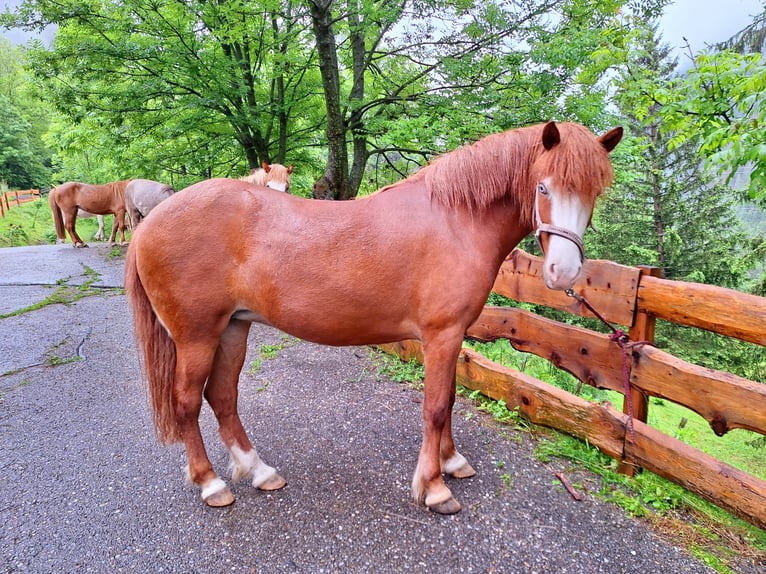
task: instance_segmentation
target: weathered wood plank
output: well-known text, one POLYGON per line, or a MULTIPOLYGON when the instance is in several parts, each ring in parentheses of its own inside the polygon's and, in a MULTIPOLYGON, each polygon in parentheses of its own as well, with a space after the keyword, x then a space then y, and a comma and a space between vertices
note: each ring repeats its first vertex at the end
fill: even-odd
POLYGON ((621 349, 605 335, 579 327, 565 324, 545 318, 528 311, 515 308, 486 306, 477 320, 467 331, 467 336, 483 341, 490 341, 506 337, 515 349, 536 354, 551 361, 554 365, 570 373, 582 381, 596 388, 614 390, 623 393, 624 387, 621 349))
POLYGON ((640 347, 633 355, 634 363, 631 372, 631 381, 633 385, 650 395, 667 399, 691 409, 704 417, 719 436, 734 428, 743 428, 766 435, 766 385, 749 380, 724 371, 718 371, 688 363, 660 349, 648 345, 640 347))
POLYGON ((634 421, 636 442, 626 442, 625 459, 636 466, 646 469, 679 485, 748 522, 762 529, 766 529, 766 482, 718 460, 707 454, 694 448, 643 423, 634 421))
POLYGON ((672 322, 700 328, 738 339, 766 346, 766 298, 756 296, 720 287, 694 283, 673 281, 649 276, 644 276, 640 281, 637 304, 639 310, 672 322))
MULTIPOLYGON (((510 409, 518 408, 520 413, 534 423, 557 429, 589 442, 611 457, 644 468, 680 485, 737 516, 761 528, 766 528, 766 482, 728 465, 639 421, 633 421, 634 438, 628 438, 627 416, 609 406, 589 402, 520 372, 503 367, 468 349, 464 349, 458 362, 456 376, 458 382, 497 400, 502 399, 510 409)), ((405 359, 423 357, 418 341, 407 341, 384 346, 386 351, 398 354, 405 359)))
MULTIPOLYGON (((632 388, 639 394, 664 398, 691 409, 706 419, 716 433, 721 435, 734 428, 743 428, 766 435, 766 386, 723 371, 717 371, 688 363, 650 345, 641 345, 630 350, 629 367, 632 388)), ((530 312, 514 308, 486 307, 479 318, 467 331, 467 336, 484 341, 507 338, 515 349, 536 354, 588 384, 597 388, 613 390, 624 394, 624 377, 622 363, 622 349, 606 335, 547 319, 530 312)), ((638 420, 647 420, 638 415, 638 420)))
MULTIPOLYGON (((634 316, 640 272, 638 268, 620 265, 609 261, 597 260, 586 260, 574 291, 586 298, 593 307, 609 321, 623 325, 631 325, 634 316)), ((564 292, 551 290, 545 287, 543 280, 543 260, 516 248, 507 258, 501 267, 492 290, 514 300, 544 305, 582 316, 594 317, 579 301, 567 296, 564 292)))

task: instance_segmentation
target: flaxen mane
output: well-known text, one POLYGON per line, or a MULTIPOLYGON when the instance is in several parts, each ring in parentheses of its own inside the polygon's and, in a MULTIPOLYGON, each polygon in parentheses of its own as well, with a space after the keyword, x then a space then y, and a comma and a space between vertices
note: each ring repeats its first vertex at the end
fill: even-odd
POLYGON ((538 173, 552 174, 566 189, 575 190, 585 198, 593 200, 612 182, 613 174, 607 151, 588 129, 578 124, 560 123, 556 125, 562 140, 551 153, 543 154, 542 136, 543 124, 491 135, 438 157, 409 179, 424 179, 430 196, 448 206, 464 205, 474 209, 480 209, 505 196, 515 196, 521 208, 522 218, 532 220, 536 175, 531 168, 539 158, 540 162, 535 168, 538 173))

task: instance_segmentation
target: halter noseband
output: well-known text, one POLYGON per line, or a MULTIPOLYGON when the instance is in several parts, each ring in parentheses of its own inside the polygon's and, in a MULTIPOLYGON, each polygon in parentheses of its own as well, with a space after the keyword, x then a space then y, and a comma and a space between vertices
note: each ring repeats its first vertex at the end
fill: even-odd
POLYGON ((556 235, 564 238, 570 241, 576 245, 579 251, 582 263, 584 259, 584 246, 582 238, 576 232, 557 226, 545 223, 541 221, 538 205, 540 191, 540 187, 545 188, 544 184, 539 184, 535 193, 534 216, 536 226, 534 235, 541 252, 544 252, 540 238, 541 233, 547 233, 551 235, 556 235))

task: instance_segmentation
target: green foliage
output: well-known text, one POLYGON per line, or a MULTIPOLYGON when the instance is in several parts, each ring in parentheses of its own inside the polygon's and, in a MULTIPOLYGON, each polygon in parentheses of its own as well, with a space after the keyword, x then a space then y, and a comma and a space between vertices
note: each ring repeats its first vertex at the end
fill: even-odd
MULTIPOLYGON (((12 204, 10 209, 6 211, 5 217, 0 218, 0 247, 10 247, 26 245, 33 245, 52 244, 56 242, 56 235, 51 212, 46 199, 42 198, 16 206, 12 204)), ((93 236, 97 229, 97 222, 95 218, 77 218, 77 226, 78 232, 84 238, 93 236)))
MULTIPOLYGON (((2 16, 2 22, 11 26, 58 25, 58 33, 50 49, 37 44, 25 54, 34 75, 34 90, 59 112, 45 141, 54 151, 55 180, 77 179, 96 183, 129 177, 148 177, 173 184, 178 190, 202 178, 243 174, 261 158, 293 163, 307 181, 298 181, 300 193, 308 196, 311 182, 324 172, 328 149, 350 149, 351 177, 344 197, 353 197, 359 189, 375 188, 403 176, 431 156, 492 132, 555 118, 580 120, 594 127, 606 126, 604 68, 592 58, 608 37, 618 37, 620 0, 557 0, 552 4, 456 1, 391 3, 384 0, 367 0, 353 5, 331 4, 329 36, 318 39, 309 11, 291 0, 275 0, 264 3, 228 2, 100 2, 24 0, 17 9, 2 16), (336 61, 337 84, 319 77, 317 61, 336 61), (326 129, 329 111, 342 115, 335 129, 326 129), (370 176, 365 170, 369 158, 381 170, 370 176), (559 17, 548 17, 553 8, 559 17)), ((649 0, 643 4, 659 6, 662 0, 649 0)))
POLYGON ((14 46, 4 38, 0 36, 0 125, 4 127, 0 131, 0 181, 5 181, 11 189, 22 189, 41 188, 48 185, 50 156, 43 143, 42 136, 47 126, 47 112, 45 106, 38 100, 23 68, 22 51, 14 46))
POLYGON ((264 360, 269 360, 277 358, 281 351, 294 345, 298 340, 287 335, 283 335, 280 342, 275 344, 262 344, 260 345, 255 358, 251 360, 250 364, 247 370, 248 374, 253 375, 257 374, 260 370, 263 364, 264 360))
POLYGON ((373 362, 376 364, 378 376, 387 378, 400 383, 407 383, 417 388, 422 388, 422 383, 424 379, 425 373, 423 365, 414 359, 407 361, 403 361, 392 355, 379 351, 372 355, 373 362))
POLYGON ((662 111, 664 129, 677 133, 668 145, 675 146, 695 137, 697 133, 703 133, 703 141, 699 149, 710 165, 731 177, 741 168, 751 168, 749 194, 751 199, 766 200, 766 61, 760 53, 740 54, 728 50, 716 53, 701 52, 695 56, 694 66, 686 75, 671 82, 666 89, 657 92, 656 97, 665 104, 662 111))

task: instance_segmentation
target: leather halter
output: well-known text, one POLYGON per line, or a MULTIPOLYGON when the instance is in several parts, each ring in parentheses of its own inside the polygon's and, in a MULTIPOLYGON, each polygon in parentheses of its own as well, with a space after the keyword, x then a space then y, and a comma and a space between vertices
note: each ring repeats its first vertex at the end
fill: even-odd
POLYGON ((541 252, 544 252, 540 238, 540 233, 547 233, 551 235, 556 235, 564 238, 570 241, 576 245, 580 253, 581 261, 584 261, 584 246, 582 238, 575 232, 565 228, 545 223, 541 220, 538 206, 539 196, 539 187, 535 193, 534 216, 536 226, 534 235, 541 252))

